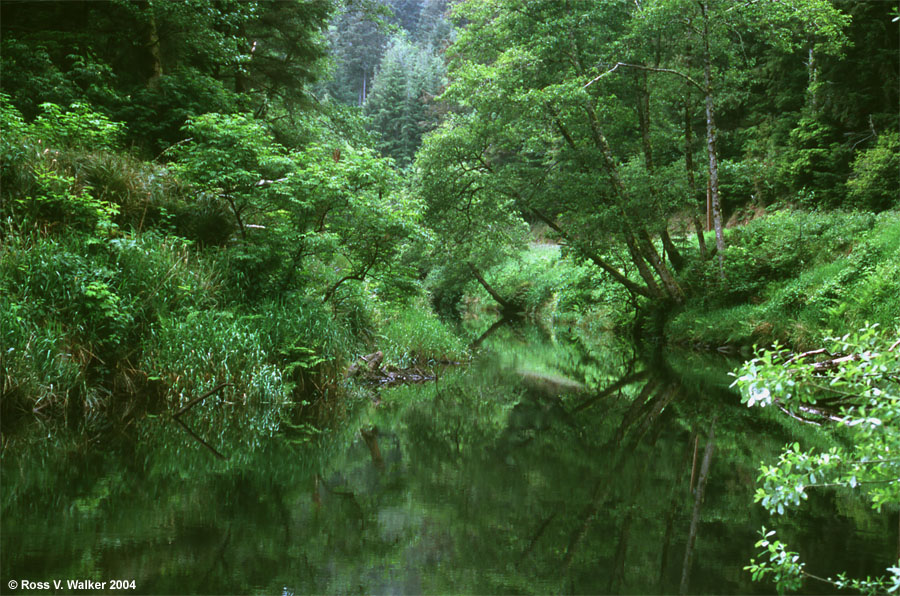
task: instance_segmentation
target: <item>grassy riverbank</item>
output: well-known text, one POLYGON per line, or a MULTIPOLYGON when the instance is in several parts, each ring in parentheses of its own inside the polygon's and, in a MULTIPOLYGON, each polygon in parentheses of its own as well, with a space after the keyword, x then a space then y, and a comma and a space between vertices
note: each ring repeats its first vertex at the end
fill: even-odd
POLYGON ((801 349, 816 346, 825 335, 851 332, 873 322, 890 329, 900 323, 900 217, 897 212, 886 212, 876 215, 865 213, 781 211, 753 221, 746 226, 729 231, 724 282, 719 279, 714 264, 694 262, 684 276, 691 284, 701 290, 693 295, 682 309, 671 316, 665 328, 666 341, 703 347, 769 345, 776 341, 801 349))
MULTIPOLYGON (((358 213, 339 196, 322 210, 338 223, 308 232, 285 211, 249 198, 241 211, 229 212, 227 201, 213 199, 174 165, 144 161, 123 149, 117 139, 123 127, 82 105, 66 113, 50 105, 45 118, 29 123, 0 95, 0 107, 8 126, 1 145, 3 184, 0 206, 0 416, 4 449, 22 428, 39 428, 42 436, 60 437, 65 432, 95 438, 122 430, 144 415, 171 412, 212 391, 216 396, 195 409, 263 434, 275 433, 284 423, 320 427, 334 422, 344 409, 346 368, 361 354, 384 350, 385 365, 408 366, 434 360, 462 360, 467 348, 428 308, 425 290, 399 258, 415 241, 396 226, 366 231, 358 213), (357 270, 355 250, 370 260, 364 273, 376 272, 376 264, 391 271, 367 277, 357 270), (385 238, 399 237, 390 260, 381 261, 385 238), (239 214, 253 213, 262 223, 246 224, 239 214), (354 224, 340 229, 343 216, 354 224)), ((225 122, 213 136, 257 134, 225 122)), ((363 174, 380 167, 360 157, 363 174)), ((247 173, 255 190, 264 172, 247 173)), ((387 218, 377 214, 372 218, 377 226, 387 218)), ((348 165, 345 176, 360 174, 348 165)), ((281 150, 273 143, 264 150, 281 150)))

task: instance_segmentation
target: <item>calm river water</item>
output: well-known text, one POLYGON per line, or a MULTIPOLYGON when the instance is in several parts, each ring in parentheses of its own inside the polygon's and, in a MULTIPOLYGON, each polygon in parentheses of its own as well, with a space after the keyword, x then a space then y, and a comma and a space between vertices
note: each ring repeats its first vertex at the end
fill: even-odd
MULTIPOLYGON (((214 446, 228 457, 220 460, 165 417, 149 418, 108 447, 85 446, 67 454, 35 448, 30 453, 3 453, 1 593, 54 593, 53 580, 133 581, 135 588, 111 593, 176 594, 263 594, 574 593, 609 594, 705 593, 726 594, 772 593, 772 585, 753 584, 743 568, 753 555, 759 527, 774 523, 753 500, 758 466, 791 440, 814 446, 821 440, 811 429, 770 412, 746 409, 728 388, 733 361, 672 353, 649 360, 636 357, 634 348, 611 337, 587 341, 567 332, 507 324, 485 338, 472 365, 444 370, 436 382, 384 390, 346 414, 346 430, 315 437, 311 443, 248 431, 242 439, 214 446), (10 590, 8 581, 50 582, 50 590, 10 590)), ((804 509, 777 520, 782 538, 803 555, 812 574, 881 574, 897 553, 897 513, 876 514, 845 493, 813 494, 804 509)), ((820 594, 827 586, 808 584, 807 592, 820 594)))

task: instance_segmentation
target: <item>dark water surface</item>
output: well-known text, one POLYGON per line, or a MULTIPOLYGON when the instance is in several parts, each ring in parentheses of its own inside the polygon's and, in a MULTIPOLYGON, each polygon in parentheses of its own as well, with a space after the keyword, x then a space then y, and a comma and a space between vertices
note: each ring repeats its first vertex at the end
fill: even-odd
MULTIPOLYGON (((222 461, 164 416, 149 419, 110 446, 83 446, 66 454, 35 447, 27 452, 3 450, 1 593, 53 593, 53 580, 134 581, 136 588, 112 593, 178 594, 431 593, 772 593, 771 585, 754 584, 742 569, 753 555, 759 527, 774 523, 752 500, 759 461, 776 457, 783 443, 824 444, 817 431, 769 412, 746 409, 727 388, 733 362, 674 353, 651 360, 636 358, 632 347, 609 337, 586 341, 564 331, 553 335, 532 326, 505 326, 486 338, 473 364, 443 371, 436 383, 382 390, 377 407, 368 396, 347 417, 346 430, 313 438, 315 444, 255 430, 209 442, 228 458, 222 461), (9 590, 9 580, 50 582, 50 590, 9 590)), ((881 574, 897 553, 897 513, 877 515, 845 493, 814 494, 803 509, 777 520, 782 539, 800 552, 813 574, 881 574)), ((808 593, 821 593, 828 586, 807 584, 808 593)))

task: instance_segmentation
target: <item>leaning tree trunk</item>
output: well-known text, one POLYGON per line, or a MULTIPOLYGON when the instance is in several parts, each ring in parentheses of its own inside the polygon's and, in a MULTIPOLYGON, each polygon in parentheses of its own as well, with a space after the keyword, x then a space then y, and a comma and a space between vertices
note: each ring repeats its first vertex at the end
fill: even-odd
MULTIPOLYGON (((658 196, 657 182, 654 176, 655 168, 653 157, 650 120, 651 116, 650 107, 650 94, 648 82, 648 74, 646 70, 640 70, 638 74, 640 82, 638 92, 639 97, 637 111, 646 171, 650 174, 650 186, 653 196, 658 196)), ((671 239, 667 229, 667 223, 664 222, 659 233, 665 250, 673 267, 676 271, 682 268, 684 261, 671 239)), ((666 281, 672 275, 666 270, 660 273, 660 277, 665 285, 671 285, 666 281)), ((682 293, 678 287, 676 295, 682 293)))
POLYGON ((534 215, 544 222, 562 238, 601 269, 610 275, 616 282, 622 284, 630 293, 650 298, 657 298, 661 295, 652 278, 653 287, 644 287, 630 280, 611 264, 606 261, 592 249, 577 240, 559 226, 555 221, 536 209, 532 209, 534 215))
POLYGON ((697 214, 696 207, 693 201, 696 201, 697 195, 693 159, 693 132, 691 120, 691 99, 690 86, 686 86, 684 104, 684 127, 685 149, 685 166, 688 182, 689 195, 691 199, 691 217, 697 237, 698 247, 700 253, 701 259, 705 261, 708 257, 708 253, 704 235, 704 231, 697 214))
POLYGON ((639 234, 638 243, 641 252, 644 257, 656 271, 669 297, 679 304, 684 301, 684 294, 682 290, 672 274, 666 266, 652 242, 650 237, 645 229, 639 234))
MULTIPOLYGON (((647 246, 642 242, 642 237, 647 235, 645 230, 634 230, 625 228, 624 235, 629 253, 642 278, 653 293, 666 297, 678 303, 683 302, 683 293, 662 260, 653 256, 656 252, 651 243, 648 250, 647 246), (665 293, 661 292, 648 265, 648 262, 659 275, 665 289, 665 293)), ((611 149, 606 138, 601 129, 596 115, 592 109, 585 105, 593 140, 603 157, 604 168, 620 201, 620 211, 624 221, 628 221, 624 207, 627 194, 619 173, 617 165, 611 149)))
POLYGON ((474 265, 469 264, 469 267, 474 276, 479 283, 500 306, 504 314, 516 314, 522 312, 522 308, 518 305, 506 299, 495 290, 485 279, 474 265))

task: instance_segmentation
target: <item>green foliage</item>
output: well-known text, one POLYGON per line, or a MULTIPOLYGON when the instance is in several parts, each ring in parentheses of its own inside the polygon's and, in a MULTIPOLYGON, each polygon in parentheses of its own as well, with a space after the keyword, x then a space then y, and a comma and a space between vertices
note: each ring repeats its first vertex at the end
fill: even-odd
POLYGON ((853 173, 847 183, 850 204, 857 208, 879 211, 898 206, 898 189, 900 189, 900 132, 886 132, 880 135, 872 148, 858 154, 853 164, 853 173))
MULTIPOLYGON (((487 276, 500 294, 520 305, 526 314, 550 324, 557 322, 591 321, 596 330, 614 328, 623 323, 628 297, 624 289, 599 275, 596 269, 585 263, 576 263, 571 255, 565 255, 558 245, 550 244, 532 243, 528 249, 488 270, 487 276)), ((470 308, 475 302, 489 306, 492 302, 483 287, 472 281, 468 281, 467 289, 470 308)))
POLYGON ((52 103, 44 103, 40 106, 43 113, 36 118, 30 129, 30 134, 42 140, 46 146, 59 149, 76 147, 89 148, 96 150, 114 150, 120 146, 124 128, 122 122, 113 122, 106 116, 96 111, 83 102, 74 102, 67 111, 52 103))
MULTIPOLYGON (((900 369, 900 333, 881 333, 875 325, 856 332, 826 339, 822 351, 785 358, 779 349, 760 351, 739 370, 735 384, 741 389, 743 401, 752 407, 777 405, 796 417, 816 416, 836 420, 847 441, 824 451, 803 450, 798 442, 786 446, 775 465, 761 465, 755 497, 771 514, 783 515, 805 501, 810 490, 842 488, 861 493, 877 511, 900 502, 900 487, 896 481, 900 471, 900 463, 893 456, 900 451, 900 395, 896 379, 900 369)), ((756 545, 766 547, 770 555, 769 563, 750 562, 756 580, 771 573, 780 592, 799 588, 805 575, 797 554, 788 552, 780 541, 767 541, 774 532, 766 533, 764 528, 763 539, 756 545)), ((852 586, 869 593, 888 588, 887 580, 879 579, 869 584, 858 582, 852 586)), ((894 590, 900 581, 900 569, 892 568, 894 590)), ((844 577, 840 587, 851 585, 844 577)))
POLYGON ((844 213, 836 211, 816 211, 812 212, 780 210, 752 221, 747 225, 731 230, 728 236, 729 244, 726 255, 728 283, 721 287, 715 271, 705 263, 696 260, 685 275, 705 303, 713 305, 728 305, 754 299, 770 283, 796 277, 804 270, 812 266, 826 264, 845 254, 863 236, 875 226, 876 218, 868 213, 844 213))
POLYGON ((223 383, 229 384, 221 390, 218 400, 210 398, 192 409, 191 426, 205 436, 215 436, 218 443, 241 444, 251 450, 259 446, 263 437, 270 436, 280 428, 281 418, 290 404, 281 372, 270 360, 270 356, 252 320, 230 312, 197 310, 182 316, 161 319, 148 334, 140 366, 150 377, 161 380, 167 389, 166 401, 177 407, 223 383))
POLYGON ((840 140, 835 129, 817 117, 808 116, 800 119, 798 126, 790 134, 791 143, 790 148, 785 154, 785 162, 781 175, 790 189, 796 193, 801 203, 807 207, 838 207, 845 197, 844 182, 848 177, 851 152, 840 140))
POLYGON ((449 119, 439 128, 427 137, 422 148, 417 155, 414 186, 425 207, 424 222, 434 233, 438 242, 433 243, 433 259, 442 265, 455 270, 450 275, 460 279, 471 265, 482 270, 492 266, 525 248, 528 238, 528 227, 516 206, 515 199, 506 192, 504 181, 492 174, 484 154, 490 142, 487 132, 477 120, 468 116, 449 119))
POLYGON ((230 112, 251 109, 258 115, 278 118, 293 117, 299 107, 309 106, 307 88, 321 73, 320 61, 326 49, 321 34, 334 5, 329 1, 292 2, 192 0, 188 2, 130 2, 115 0, 103 4, 53 3, 30 6, 8 3, 3 6, 3 88, 30 119, 36 115, 38 104, 49 101, 64 105, 79 101, 87 102, 129 125, 128 139, 154 152, 180 140, 180 129, 186 120, 208 112, 230 112))
POLYGON ((732 257, 726 270, 728 281, 724 287, 717 284, 714 271, 700 270, 701 263, 694 263, 685 275, 703 274, 707 280, 695 302, 668 322, 667 331, 671 339, 716 345, 728 343, 746 346, 780 341, 799 348, 817 344, 826 329, 845 331, 869 321, 891 326, 897 323, 900 284, 897 280, 900 239, 896 213, 886 212, 878 216, 865 213, 816 212, 785 214, 758 219, 733 234, 729 253, 732 257))
POLYGON ((763 527, 760 532, 762 538, 753 546, 765 549, 758 556, 768 556, 768 561, 761 561, 757 563, 756 559, 751 559, 750 564, 743 569, 750 571, 753 581, 760 581, 771 575, 771 580, 776 584, 779 594, 799 589, 803 584, 803 571, 805 564, 800 562, 798 553, 787 550, 785 544, 773 538, 776 532, 774 530, 768 531, 763 527))
POLYGON ((275 143, 271 134, 263 123, 243 114, 232 115, 209 113, 189 121, 184 128, 185 134, 190 135, 190 142, 174 147, 171 153, 175 161, 172 167, 177 176, 195 187, 198 193, 205 193, 227 204, 242 235, 246 235, 244 224, 248 211, 262 211, 270 207, 266 203, 273 180, 283 177, 291 165, 282 147, 275 143))
POLYGON ((207 307, 216 302, 216 274, 197 258, 183 241, 148 233, 135 238, 100 239, 73 233, 47 237, 10 235, 0 251, 0 292, 4 297, 3 341, 4 349, 4 390, 21 397, 20 406, 27 412, 36 407, 48 421, 67 417, 70 408, 85 409, 94 417, 107 406, 110 395, 119 397, 153 393, 146 388, 146 375, 135 368, 147 333, 161 317, 182 315, 193 308, 207 307))
POLYGON ((124 125, 112 121, 82 104, 74 104, 71 110, 65 112, 54 104, 43 104, 44 113, 31 124, 26 124, 16 110, 0 97, 5 115, 12 125, 10 137, 4 136, 2 154, 4 212, 17 215, 21 226, 64 224, 84 231, 113 230, 113 223, 128 223, 138 228, 150 209, 151 220, 158 208, 149 204, 161 202, 162 189, 172 187, 157 169, 141 163, 126 154, 113 152, 119 146, 124 125))
POLYGON ((118 207, 107 202, 94 198, 85 187, 80 187, 75 178, 40 166, 35 169, 29 195, 15 199, 13 209, 25 215, 25 222, 32 224, 60 224, 87 231, 103 228, 107 229, 111 226, 113 217, 118 213, 118 207))
POLYGON ((377 158, 372 150, 342 144, 336 148, 313 142, 301 151, 290 152, 276 142, 264 124, 246 115, 208 114, 190 122, 186 128, 192 140, 173 149, 173 170, 200 195, 228 207, 242 243, 231 256, 233 272, 247 299, 272 297, 302 275, 323 285, 325 301, 330 300, 346 281, 364 281, 390 269, 413 231, 419 209, 416 202, 398 190, 398 178, 389 161, 377 158), (317 258, 318 264, 299 270, 302 259, 317 258), (326 271, 333 264, 331 275, 326 271))

